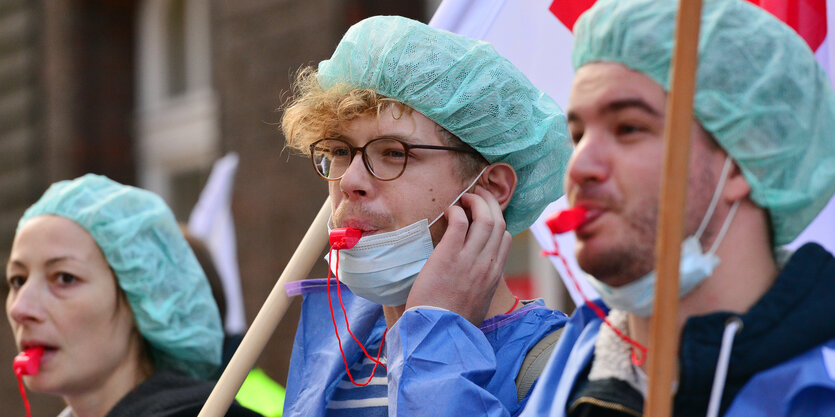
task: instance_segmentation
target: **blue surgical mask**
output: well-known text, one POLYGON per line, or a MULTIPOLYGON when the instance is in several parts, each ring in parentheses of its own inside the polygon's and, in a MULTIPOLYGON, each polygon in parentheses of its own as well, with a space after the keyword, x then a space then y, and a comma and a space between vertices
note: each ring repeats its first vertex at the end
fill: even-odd
MULTIPOLYGON (((339 251, 338 271, 336 262, 331 262, 331 269, 346 286, 356 295, 382 305, 396 306, 405 304, 414 281, 434 249, 430 229, 433 224, 443 216, 443 212, 430 223, 426 218, 403 228, 390 232, 362 237, 352 249, 343 249, 339 251)), ((456 203, 478 180, 486 169, 486 166, 472 182, 453 201, 447 208, 456 203)))
MULTIPOLYGON (((740 201, 735 202, 731 208, 716 238, 708 252, 704 253, 699 240, 705 229, 714 211, 725 182, 726 177, 731 165, 731 158, 727 157, 718 184, 708 208, 697 232, 682 242, 679 269, 679 298, 683 298, 713 273, 720 260, 715 253, 729 226, 740 201)), ((651 316, 653 306, 656 277, 654 270, 631 283, 617 287, 610 286, 589 275, 587 277, 592 286, 596 289, 607 306, 611 308, 625 311, 643 317, 651 316)))

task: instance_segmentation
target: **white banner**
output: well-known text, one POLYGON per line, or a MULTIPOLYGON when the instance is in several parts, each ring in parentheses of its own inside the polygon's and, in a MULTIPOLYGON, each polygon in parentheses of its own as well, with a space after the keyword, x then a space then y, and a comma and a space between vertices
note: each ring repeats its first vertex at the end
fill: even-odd
POLYGON ((214 166, 200 197, 190 215, 188 229, 193 235, 204 241, 211 254, 222 283, 226 305, 225 329, 228 334, 240 334, 246 330, 246 320, 237 258, 235 229, 231 208, 234 181, 239 159, 237 153, 230 153, 215 162, 214 166))

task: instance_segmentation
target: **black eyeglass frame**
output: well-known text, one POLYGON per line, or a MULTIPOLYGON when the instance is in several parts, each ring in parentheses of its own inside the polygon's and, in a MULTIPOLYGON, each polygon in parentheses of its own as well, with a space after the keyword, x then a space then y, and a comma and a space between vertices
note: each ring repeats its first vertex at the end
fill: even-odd
POLYGON ((348 148, 350 152, 349 167, 358 152, 362 153, 361 158, 366 169, 374 178, 383 181, 392 181, 402 176, 408 164, 410 149, 448 150, 446 151, 469 153, 479 155, 481 154, 470 148, 442 146, 436 145, 421 145, 411 144, 397 138, 389 137, 380 137, 371 140, 362 147, 355 147, 345 140, 337 138, 327 138, 318 140, 310 145, 310 158, 316 172, 320 177, 328 181, 336 181, 341 179, 345 173, 335 178, 329 177, 325 177, 319 170, 314 157, 314 150, 316 145, 324 141, 338 141, 344 143, 348 148), (371 168, 366 155, 365 149, 372 144, 382 140, 392 140, 398 142, 404 147, 405 157, 402 168, 398 174, 393 178, 385 179, 378 176, 371 168))

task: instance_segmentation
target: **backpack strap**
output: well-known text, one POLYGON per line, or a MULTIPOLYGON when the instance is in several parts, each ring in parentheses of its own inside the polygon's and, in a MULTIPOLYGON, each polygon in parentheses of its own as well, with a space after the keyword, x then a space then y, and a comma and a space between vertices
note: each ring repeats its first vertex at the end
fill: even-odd
POLYGON ((531 348, 525 356, 519 372, 515 380, 517 391, 517 401, 522 401, 528 394, 533 384, 543 371, 565 327, 561 327, 545 336, 531 348))

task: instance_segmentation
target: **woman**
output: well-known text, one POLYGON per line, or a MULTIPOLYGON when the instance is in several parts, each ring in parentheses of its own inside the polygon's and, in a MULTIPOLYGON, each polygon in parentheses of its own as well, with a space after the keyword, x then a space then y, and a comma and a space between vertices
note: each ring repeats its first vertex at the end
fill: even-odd
MULTIPOLYGON (((101 176, 89 174, 77 179, 53 184, 37 203, 29 208, 19 222, 7 267, 7 278, 10 289, 6 304, 7 315, 19 350, 44 347, 39 373, 24 377, 26 385, 33 391, 62 396, 68 406, 60 416, 196 416, 211 391, 212 384, 201 380, 212 375, 219 364, 223 337, 218 311, 205 276, 165 203, 153 193, 119 184, 101 176)), ((252 416, 257 415, 234 404, 228 415, 252 416)))

